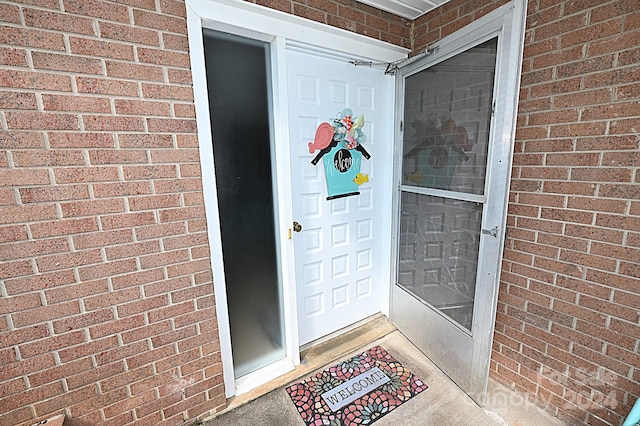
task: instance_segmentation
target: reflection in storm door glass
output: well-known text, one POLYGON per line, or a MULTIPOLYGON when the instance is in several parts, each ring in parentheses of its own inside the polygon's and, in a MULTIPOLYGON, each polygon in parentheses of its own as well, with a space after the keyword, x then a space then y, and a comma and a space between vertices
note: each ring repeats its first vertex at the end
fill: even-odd
POLYGON ((476 194, 483 194, 487 159, 497 41, 493 39, 411 76, 406 79, 404 120, 405 126, 403 146, 403 167, 402 184, 476 194))
POLYGON ((402 172, 400 242, 398 281, 400 285, 465 328, 471 330, 474 300, 486 170, 489 147, 489 134, 497 43, 493 39, 406 78, 402 172), (450 196, 441 194, 427 195, 430 189, 452 191, 450 196), (463 197, 478 201, 461 200, 460 193, 471 194, 463 197))

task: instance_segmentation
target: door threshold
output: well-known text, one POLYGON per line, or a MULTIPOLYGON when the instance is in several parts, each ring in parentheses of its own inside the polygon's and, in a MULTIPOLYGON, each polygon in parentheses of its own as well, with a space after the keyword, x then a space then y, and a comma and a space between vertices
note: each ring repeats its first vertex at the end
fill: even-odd
POLYGON ((213 415, 205 420, 209 420, 219 415, 232 410, 274 390, 304 377, 340 359, 396 330, 387 317, 380 313, 344 329, 339 331, 340 334, 328 340, 316 341, 306 345, 301 352, 301 363, 295 369, 251 390, 227 399, 227 408, 213 415))
POLYGON ((289 358, 284 358, 280 360, 272 363, 265 367, 236 379, 236 395, 240 396, 253 390, 259 388, 265 384, 295 369, 293 362, 289 358))
POLYGON ((332 343, 329 347, 333 346, 340 347, 339 338, 355 330, 359 330, 359 333, 365 333, 368 327, 373 326, 373 322, 382 318, 388 322, 388 318, 382 314, 378 313, 357 322, 349 326, 343 328, 337 331, 300 346, 301 362, 305 354, 309 352, 313 348, 325 348, 324 344, 330 342, 332 343))

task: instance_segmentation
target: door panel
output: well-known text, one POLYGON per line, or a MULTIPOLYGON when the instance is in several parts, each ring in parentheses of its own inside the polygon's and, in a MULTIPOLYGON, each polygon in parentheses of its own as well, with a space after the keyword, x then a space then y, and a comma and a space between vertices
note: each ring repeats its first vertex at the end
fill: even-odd
POLYGON ((388 272, 384 265, 384 254, 390 251, 380 245, 382 234, 375 230, 389 219, 383 216, 385 209, 390 216, 390 207, 381 205, 383 198, 383 165, 391 157, 386 157, 381 134, 385 134, 388 106, 386 96, 389 79, 382 71, 355 67, 346 61, 314 55, 291 47, 287 53, 287 66, 289 73, 289 120, 290 130, 294 219, 302 225, 302 231, 294 237, 295 247, 299 332, 301 345, 312 341, 350 325, 382 310, 384 279, 388 272), (359 195, 329 200, 323 161, 314 166, 311 162, 318 153, 310 154, 308 144, 314 140, 317 127, 324 122, 331 123, 344 108, 351 108, 354 116, 365 115, 365 124, 362 130, 366 136, 365 149, 372 155, 370 160, 362 160, 360 172, 369 175, 369 182, 358 187, 359 195))
POLYGON ((504 238, 507 200, 514 137, 518 82, 521 56, 524 12, 519 2, 512 8, 502 7, 442 40, 431 54, 400 70, 397 76, 397 91, 400 95, 397 115, 402 124, 398 133, 396 189, 396 247, 395 284, 392 288, 391 319, 404 334, 481 406, 485 398, 504 238))

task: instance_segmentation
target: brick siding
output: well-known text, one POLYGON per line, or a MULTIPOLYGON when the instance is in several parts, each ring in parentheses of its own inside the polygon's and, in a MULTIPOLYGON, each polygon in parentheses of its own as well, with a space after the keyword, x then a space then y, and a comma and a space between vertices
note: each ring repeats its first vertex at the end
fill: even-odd
MULTIPOLYGON (((640 169, 640 107, 640 13, 635 2, 616 1, 588 2, 529 0, 527 24, 506 244, 490 375, 508 385, 571 424, 607 425, 620 423, 640 394, 640 169)), ((416 52, 505 2, 454 0, 442 7, 414 21, 416 52)))
POLYGON ((27 425, 64 411, 71 425, 107 424, 176 425, 226 406, 214 303, 187 42, 184 3, 176 1, 107 2, 90 0, 7 2, 0 3, 0 360, 0 425, 27 425))
POLYGON ((406 19, 353 0, 244 0, 260 5, 346 30, 407 48, 411 48, 411 20, 406 19))
MULTIPOLYGON (((63 411, 76 424, 179 424, 225 407, 195 124, 183 1, 16 0, 0 2, 0 365, 0 425, 26 425, 63 411)), ((639 324, 640 193, 638 119, 638 49, 640 14, 630 7, 634 2, 610 1, 595 6, 563 0, 530 0, 508 228, 491 374, 560 417, 573 423, 617 424, 640 393, 639 324)), ((349 0, 257 1, 261 4, 418 51, 507 1, 456 0, 412 22, 349 0)))

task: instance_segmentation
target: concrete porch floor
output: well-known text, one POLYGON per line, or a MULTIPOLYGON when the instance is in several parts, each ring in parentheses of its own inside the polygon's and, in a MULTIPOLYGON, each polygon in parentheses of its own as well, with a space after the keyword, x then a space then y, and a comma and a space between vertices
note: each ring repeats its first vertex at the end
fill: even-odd
POLYGON ((333 365, 338 361, 356 355, 373 346, 380 345, 430 387, 373 424, 377 426, 420 425, 529 426, 559 426, 565 424, 542 410, 501 384, 491 379, 486 407, 478 406, 410 342, 383 317, 379 316, 361 327, 302 352, 302 363, 300 367, 277 382, 257 390, 250 395, 244 395, 229 401, 229 408, 224 412, 204 422, 204 426, 304 426, 304 423, 286 392, 285 387, 316 372, 333 365))

